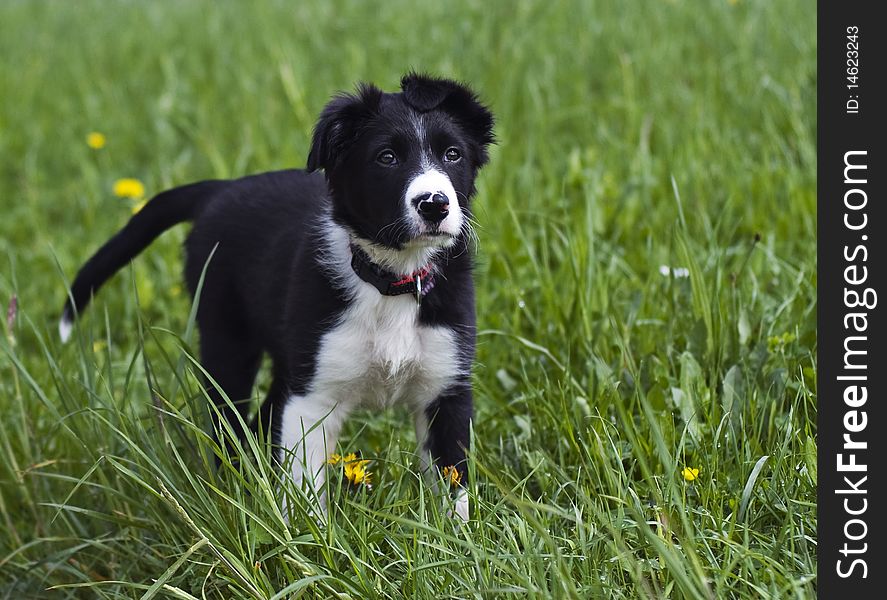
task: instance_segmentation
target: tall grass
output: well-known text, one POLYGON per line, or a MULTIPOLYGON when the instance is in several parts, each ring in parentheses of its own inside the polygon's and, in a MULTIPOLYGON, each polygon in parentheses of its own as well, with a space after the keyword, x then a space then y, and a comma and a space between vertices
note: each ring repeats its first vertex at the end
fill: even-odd
POLYGON ((7 598, 267 598, 271 597, 812 598, 815 581, 815 12, 803 3, 558 1, 413 3, 391 2, 2 3, 0 17, 0 305, 18 299, 0 342, 0 594, 7 598), (201 390, 189 299, 182 293, 180 247, 186 228, 172 230, 105 287, 64 347, 54 332, 67 281, 94 249, 127 221, 132 203, 110 194, 115 178, 138 177, 152 194, 177 183, 304 165, 312 122, 330 94, 364 78, 391 90, 409 67, 462 78, 477 87, 496 112, 498 143, 479 183, 478 312, 479 326, 470 523, 447 518, 443 501, 417 474, 412 428, 404 411, 361 415, 348 426, 340 447, 372 460, 373 489, 351 486, 332 470, 329 522, 318 525, 305 498, 281 481, 261 443, 246 444, 236 462, 210 440, 212 418, 201 390), (106 134, 106 148, 91 151, 84 142, 90 130, 106 134), (280 510, 281 493, 294 509, 288 524, 280 510))

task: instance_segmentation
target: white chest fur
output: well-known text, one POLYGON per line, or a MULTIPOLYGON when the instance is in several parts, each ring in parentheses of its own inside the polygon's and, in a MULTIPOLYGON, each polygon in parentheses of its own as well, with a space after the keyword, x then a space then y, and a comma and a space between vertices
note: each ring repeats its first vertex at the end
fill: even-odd
MULTIPOLYGON (((348 293, 351 302, 333 328, 323 335, 319 345, 314 376, 308 390, 309 395, 321 395, 346 409, 365 403, 385 406, 403 402, 419 408, 433 400, 458 373, 457 345, 451 328, 422 325, 419 320, 419 309, 412 295, 384 296, 368 283, 361 280, 352 270, 348 232, 328 221, 323 233, 326 250, 323 259, 334 282, 348 293)), ((418 257, 424 265, 430 256, 418 257)))
POLYGON ((383 406, 405 402, 417 408, 433 400, 456 375, 456 348, 451 329, 425 326, 419 323, 417 304, 412 296, 383 296, 370 285, 361 282, 360 289, 356 291, 351 306, 345 311, 336 327, 323 336, 317 358, 315 375, 310 387, 312 394, 319 393, 332 398, 338 403, 350 406, 367 403, 383 406))

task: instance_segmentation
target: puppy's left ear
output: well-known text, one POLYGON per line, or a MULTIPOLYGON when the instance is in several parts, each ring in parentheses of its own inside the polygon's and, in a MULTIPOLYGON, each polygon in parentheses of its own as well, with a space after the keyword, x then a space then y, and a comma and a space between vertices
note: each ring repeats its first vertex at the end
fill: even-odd
POLYGON ((357 94, 338 94, 326 105, 315 127, 312 143, 307 162, 307 170, 311 172, 322 168, 328 173, 335 168, 349 148, 357 139, 365 126, 378 111, 382 95, 382 91, 370 84, 359 84, 357 94))
POLYGON ((492 113, 469 87, 453 80, 432 77, 415 73, 409 73, 402 78, 401 85, 405 100, 418 111, 423 112, 438 109, 448 113, 475 141, 477 148, 474 164, 475 168, 479 168, 488 162, 488 146, 495 142, 494 131, 494 118, 492 113))

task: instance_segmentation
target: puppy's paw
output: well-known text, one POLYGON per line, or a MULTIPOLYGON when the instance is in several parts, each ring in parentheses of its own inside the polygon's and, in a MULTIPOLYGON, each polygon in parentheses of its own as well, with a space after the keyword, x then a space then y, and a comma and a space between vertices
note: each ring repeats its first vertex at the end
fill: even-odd
POLYGON ((449 501, 451 502, 450 507, 447 511, 447 516, 450 518, 454 518, 458 517, 463 522, 468 522, 469 518, 469 504, 467 492, 464 488, 460 488, 454 497, 450 498, 449 501))
POLYGON ((469 503, 466 489, 461 489, 457 495, 456 499, 455 510, 456 514, 463 522, 467 522, 469 519, 469 503))

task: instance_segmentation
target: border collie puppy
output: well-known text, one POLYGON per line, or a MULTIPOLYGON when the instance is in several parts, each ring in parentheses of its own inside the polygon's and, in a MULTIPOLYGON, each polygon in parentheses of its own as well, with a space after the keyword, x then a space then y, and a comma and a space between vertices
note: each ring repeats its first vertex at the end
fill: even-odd
MULTIPOLYGON (((164 231, 182 221, 194 221, 186 243, 185 278, 193 296, 206 266, 197 313, 202 365, 244 416, 264 352, 273 358, 273 383, 252 427, 270 433, 296 483, 321 491, 326 460, 333 451, 344 421, 357 406, 405 404, 413 411, 424 469, 433 464, 452 481, 459 481, 454 512, 468 519, 465 461, 472 410, 471 370, 475 346, 475 309, 469 241, 471 200, 478 171, 488 160, 487 148, 493 141, 493 116, 470 89, 458 82, 410 73, 401 80, 401 92, 385 93, 372 85, 360 84, 356 94, 337 94, 323 110, 314 132, 306 169, 272 172, 229 181, 206 181, 169 190, 156 196, 86 262, 75 278, 58 328, 63 341, 69 338, 74 320, 102 284, 164 231)), ((207 385, 207 393, 238 432, 238 418, 213 385, 207 385)))

